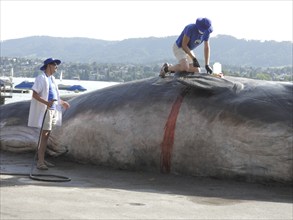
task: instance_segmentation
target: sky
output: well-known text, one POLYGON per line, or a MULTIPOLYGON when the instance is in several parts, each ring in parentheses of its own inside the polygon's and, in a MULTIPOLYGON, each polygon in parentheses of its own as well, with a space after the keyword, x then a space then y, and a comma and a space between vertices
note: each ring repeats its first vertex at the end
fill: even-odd
POLYGON ((129 1, 119 0, 115 1, 111 0, 104 1, 100 0, 52 0, 48 1, 44 0, 35 0, 31 1, 23 0, 0 0, 1 4, 1 28, 0 26, 1 41, 6 40, 34 36, 71 37, 82 37, 105 40, 122 40, 130 38, 163 37, 179 35, 183 29, 187 24, 194 23, 198 17, 206 17, 211 19, 214 30, 210 37, 221 35, 230 35, 239 39, 256 40, 264 41, 268 40, 281 41, 292 41, 293 0, 275 0, 271 1, 259 0, 260 1, 248 0, 244 1, 234 0, 225 1, 219 0, 207 0, 203 1, 193 0, 186 1, 182 0, 163 1, 155 0, 135 0, 129 1))

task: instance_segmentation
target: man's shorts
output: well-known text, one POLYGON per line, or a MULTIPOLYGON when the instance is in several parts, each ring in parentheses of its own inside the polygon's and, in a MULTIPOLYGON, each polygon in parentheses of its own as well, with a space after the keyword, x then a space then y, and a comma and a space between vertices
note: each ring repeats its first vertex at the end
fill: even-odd
MULTIPOLYGON (((176 43, 174 43, 173 47, 173 51, 174 55, 179 62, 182 60, 187 60, 188 62, 189 63, 193 63, 193 60, 191 58, 183 49, 178 47, 176 43)), ((191 51, 191 54, 193 54, 193 51, 191 51)))
POLYGON ((48 109, 46 115, 43 126, 43 130, 51 131, 52 129, 56 124, 57 120, 57 110, 54 110, 48 109))

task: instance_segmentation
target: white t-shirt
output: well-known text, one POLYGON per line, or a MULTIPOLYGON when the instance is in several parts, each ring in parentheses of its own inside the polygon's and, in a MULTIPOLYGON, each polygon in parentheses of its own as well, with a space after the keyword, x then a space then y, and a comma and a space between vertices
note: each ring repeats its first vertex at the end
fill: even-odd
MULTIPOLYGON (((46 112, 47 106, 34 98, 32 98, 30 105, 30 109, 29 113, 28 124, 29 127, 34 127, 41 128, 45 112, 46 112)), ((43 73, 36 77, 32 90, 33 90, 39 94, 44 100, 48 101, 49 83, 48 78, 45 73, 43 73)), ((55 85, 57 92, 58 101, 57 110, 57 124, 55 125, 61 126, 62 122, 62 115, 59 92, 57 88, 58 88, 55 81, 55 77, 51 75, 52 79, 52 80, 55 85)))

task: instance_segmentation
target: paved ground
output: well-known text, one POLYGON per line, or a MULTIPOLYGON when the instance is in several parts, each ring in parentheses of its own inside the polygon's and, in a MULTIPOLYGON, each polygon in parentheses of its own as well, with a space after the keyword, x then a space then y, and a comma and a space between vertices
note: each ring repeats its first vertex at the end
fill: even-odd
MULTIPOLYGON (((292 199, 292 187, 286 186, 272 186, 192 177, 115 170, 94 166, 77 164, 60 158, 51 159, 57 166, 41 173, 47 173, 67 176, 71 178, 71 182, 59 183, 34 181, 25 176, 1 175, 1 198, 0 219, 83 219, 238 219, 262 219, 283 220, 292 219, 293 214, 292 199)), ((33 154, 16 154, 1 152, 1 172, 29 172, 33 154)))

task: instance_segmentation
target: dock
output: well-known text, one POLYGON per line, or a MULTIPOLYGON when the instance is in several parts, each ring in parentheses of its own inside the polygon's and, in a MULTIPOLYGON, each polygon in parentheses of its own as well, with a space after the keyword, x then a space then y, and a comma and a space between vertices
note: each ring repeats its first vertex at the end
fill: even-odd
MULTIPOLYGON (((15 89, 9 90, 5 89, 7 90, 3 90, 3 92, 10 93, 28 93, 31 91, 28 89, 15 89)), ((1 91, 2 93, 2 90, 1 91)))
POLYGON ((5 99, 8 98, 12 98, 13 87, 13 83, 11 81, 7 80, 0 80, 0 105, 5 104, 5 99))
POLYGON ((5 104, 5 100, 8 98, 12 98, 13 97, 13 93, 29 93, 30 91, 30 89, 17 89, 13 88, 13 84, 11 80, 2 80, 1 78, 0 83, 0 105, 1 105, 5 104))
POLYGON ((0 105, 6 104, 5 103, 5 99, 8 98, 12 98, 12 95, 2 95, 2 94, 1 92, 0 101, 0 105))

